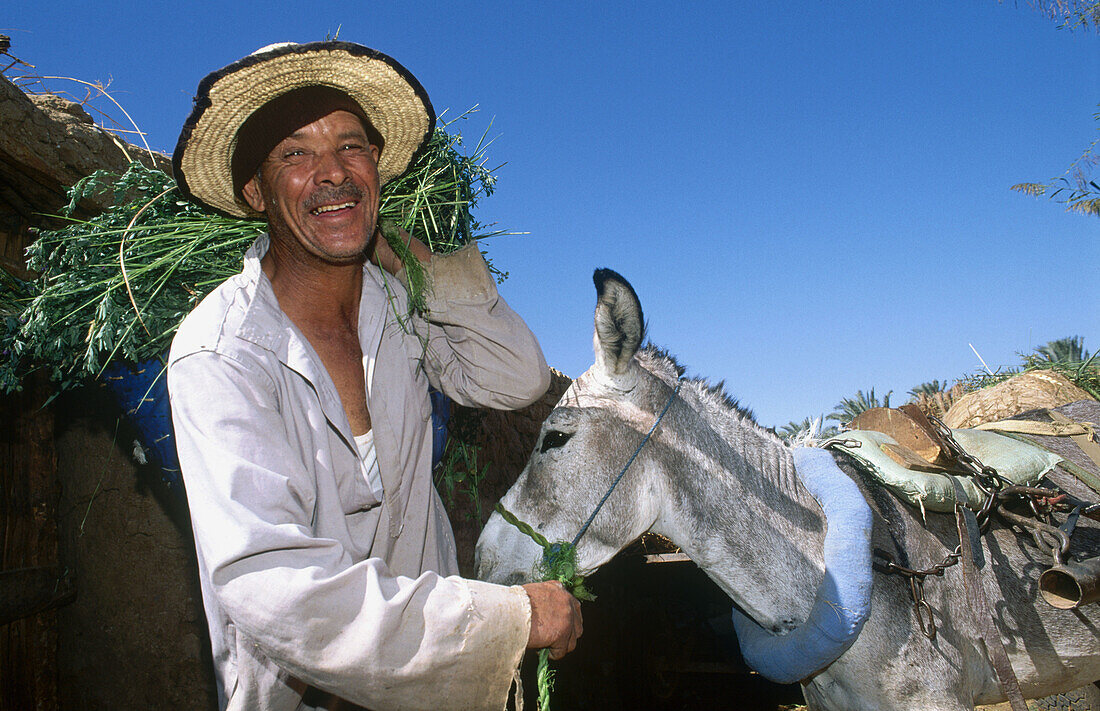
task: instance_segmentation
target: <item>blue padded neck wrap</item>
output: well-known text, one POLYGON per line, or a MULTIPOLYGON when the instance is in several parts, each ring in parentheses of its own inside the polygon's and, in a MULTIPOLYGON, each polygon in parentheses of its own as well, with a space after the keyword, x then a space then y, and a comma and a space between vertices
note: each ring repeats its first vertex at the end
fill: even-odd
POLYGON ((808 617, 801 626, 784 635, 773 635, 735 608, 733 618, 743 657, 748 665, 766 678, 778 683, 792 683, 803 680, 834 662, 854 643, 869 613, 872 584, 871 547, 872 513, 856 484, 838 468, 831 454, 826 450, 814 448, 795 448, 793 452, 797 475, 823 508, 827 522, 824 550, 825 574, 808 617))

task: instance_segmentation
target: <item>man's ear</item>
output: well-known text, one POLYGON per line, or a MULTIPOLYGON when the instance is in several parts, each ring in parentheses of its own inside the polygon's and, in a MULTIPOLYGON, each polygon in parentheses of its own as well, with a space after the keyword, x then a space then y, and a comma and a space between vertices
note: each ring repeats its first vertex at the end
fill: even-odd
POLYGON ((263 213, 266 206, 260 188, 260 182, 258 172, 242 188, 242 195, 247 203, 257 212, 263 213))

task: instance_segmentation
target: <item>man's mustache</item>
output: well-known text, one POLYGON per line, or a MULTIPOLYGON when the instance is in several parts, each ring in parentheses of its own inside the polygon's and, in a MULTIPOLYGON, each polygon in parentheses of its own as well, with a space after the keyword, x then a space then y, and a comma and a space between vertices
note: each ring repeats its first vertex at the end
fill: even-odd
POLYGON ((321 206, 352 200, 359 202, 363 200, 364 196, 363 190, 353 183, 346 183, 339 186, 328 186, 320 188, 316 191, 305 201, 304 206, 308 212, 321 206))

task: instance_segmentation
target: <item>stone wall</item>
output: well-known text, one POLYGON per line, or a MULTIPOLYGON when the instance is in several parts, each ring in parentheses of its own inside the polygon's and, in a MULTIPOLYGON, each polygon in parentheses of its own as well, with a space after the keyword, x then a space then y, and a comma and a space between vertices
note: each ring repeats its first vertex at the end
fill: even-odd
MULTIPOLYGON (((111 401, 93 386, 56 398, 47 382, 32 381, 22 394, 0 397, 0 419, 3 495, 0 499, 0 594, 6 602, 21 600, 0 623, 0 710, 150 708, 211 709, 216 703, 186 508, 160 487, 155 475, 141 470, 129 459, 132 437, 111 401)), ((43 215, 57 214, 67 202, 67 188, 96 169, 124 170, 132 158, 150 160, 149 154, 98 127, 81 105, 50 95, 28 95, 0 75, 0 268, 29 279, 23 256, 36 228, 53 226, 43 215)), ((80 203, 77 216, 91 215, 105 207, 101 197, 80 203)), ((151 158, 163 168, 168 158, 156 154, 151 158)))
POLYGON ((53 409, 44 406, 51 391, 44 382, 28 382, 23 392, 0 397, 0 709, 51 711, 57 708, 57 613, 53 605, 71 598, 71 579, 58 564, 57 510, 60 488, 57 478, 53 409))
POLYGON ((94 385, 64 395, 55 404, 57 469, 61 490, 58 519, 60 560, 76 581, 77 598, 57 611, 58 664, 60 708, 65 710, 170 709, 178 711, 211 711, 217 700, 189 518, 181 491, 167 489, 154 467, 137 465, 132 458, 135 437, 106 392, 94 385))
MULTIPOLYGON (((0 74, 0 221, 0 266, 19 276, 26 276, 23 254, 32 237, 31 228, 43 225, 42 215, 56 214, 67 203, 66 190, 81 178, 99 169, 124 170, 132 158, 147 161, 151 159, 145 150, 128 144, 96 125, 82 105, 51 95, 29 95, 0 74)), ((90 200, 81 204, 78 216, 94 214, 104 206, 102 202, 90 200)), ((161 166, 167 165, 167 157, 154 154, 153 159, 161 166)))

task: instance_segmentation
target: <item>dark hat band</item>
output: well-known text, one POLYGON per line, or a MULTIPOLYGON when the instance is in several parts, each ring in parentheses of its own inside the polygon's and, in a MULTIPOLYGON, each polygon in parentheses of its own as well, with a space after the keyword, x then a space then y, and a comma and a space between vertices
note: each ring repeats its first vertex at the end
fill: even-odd
POLYGON ((328 86, 313 85, 295 89, 273 99, 256 110, 242 125, 238 132, 236 144, 231 161, 231 172, 234 193, 240 198, 244 186, 256 173, 269 154, 279 143, 299 129, 338 110, 347 111, 359 117, 363 124, 369 141, 381 150, 384 144, 382 136, 374 127, 360 105, 344 92, 328 86))

